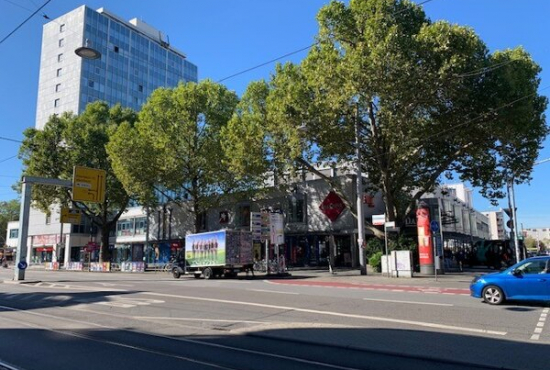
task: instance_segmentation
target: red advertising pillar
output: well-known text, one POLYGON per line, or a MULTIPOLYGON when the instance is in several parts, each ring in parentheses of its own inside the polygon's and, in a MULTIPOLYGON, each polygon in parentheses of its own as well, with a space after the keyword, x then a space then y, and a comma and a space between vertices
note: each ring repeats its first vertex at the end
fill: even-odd
POLYGON ((434 260, 432 238, 430 226, 429 207, 425 204, 420 204, 416 212, 418 237, 418 246, 420 269, 420 273, 432 275, 434 274, 434 260))

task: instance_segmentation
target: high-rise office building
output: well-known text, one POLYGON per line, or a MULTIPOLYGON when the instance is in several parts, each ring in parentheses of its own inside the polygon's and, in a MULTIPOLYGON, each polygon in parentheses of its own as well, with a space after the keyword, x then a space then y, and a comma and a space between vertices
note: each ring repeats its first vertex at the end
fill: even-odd
MULTIPOLYGON (((150 94, 158 87, 174 87, 181 81, 197 81, 197 67, 186 60, 186 56, 169 44, 168 39, 163 33, 140 20, 134 18, 128 22, 102 8, 96 11, 86 6, 82 6, 44 25, 42 46, 36 119, 36 129, 42 129, 51 115, 70 111, 79 115, 90 102, 101 100, 111 105, 117 104, 139 110, 150 94), (100 58, 92 60, 76 55, 75 50, 86 45, 102 54, 100 58)), ((80 261, 85 247, 96 231, 85 217, 80 225, 61 224, 58 210, 53 206, 51 214, 46 214, 36 209, 31 210, 28 233, 29 237, 27 260, 29 264, 56 261, 80 261), (64 253, 65 246, 69 248, 69 254, 64 253)), ((139 209, 141 217, 145 214, 139 209)))
POLYGON ((139 110, 150 94, 158 87, 174 87, 181 81, 197 81, 197 67, 188 61, 183 53, 170 45, 166 36, 158 30, 136 18, 127 22, 102 8, 96 11, 86 6, 82 6, 44 25, 43 34, 36 119, 36 128, 41 129, 52 115, 68 111, 78 114, 82 112, 88 103, 98 100, 104 101, 111 105, 119 103, 123 106, 139 110), (87 45, 102 54, 99 59, 91 60, 82 58, 75 54, 75 49, 87 45))

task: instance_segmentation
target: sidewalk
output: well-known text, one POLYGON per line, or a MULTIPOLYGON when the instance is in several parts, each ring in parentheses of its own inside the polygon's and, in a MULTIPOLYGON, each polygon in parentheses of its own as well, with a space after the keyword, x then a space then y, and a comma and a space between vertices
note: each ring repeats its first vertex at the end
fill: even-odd
MULTIPOLYGON (((441 287, 449 288, 468 289, 471 282, 475 276, 493 272, 493 270, 481 269, 466 269, 462 272, 448 272, 444 274, 432 275, 423 275, 416 273, 412 278, 398 277, 389 277, 380 273, 374 272, 370 269, 367 271, 367 275, 360 275, 359 269, 336 269, 332 275, 327 269, 289 269, 291 276, 286 279, 301 279, 319 282, 359 284, 401 285, 406 286, 441 287)), ((268 275, 264 278, 270 278, 268 275)), ((277 279, 274 275, 272 278, 277 279)))

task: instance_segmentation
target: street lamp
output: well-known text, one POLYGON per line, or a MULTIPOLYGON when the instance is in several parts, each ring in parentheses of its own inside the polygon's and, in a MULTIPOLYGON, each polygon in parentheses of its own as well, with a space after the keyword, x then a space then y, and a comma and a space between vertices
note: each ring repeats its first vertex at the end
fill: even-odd
POLYGON ((76 54, 82 58, 86 59, 91 60, 99 59, 101 57, 101 53, 95 49, 91 48, 88 44, 89 44, 88 39, 86 39, 85 44, 85 46, 77 48, 75 51, 76 54))

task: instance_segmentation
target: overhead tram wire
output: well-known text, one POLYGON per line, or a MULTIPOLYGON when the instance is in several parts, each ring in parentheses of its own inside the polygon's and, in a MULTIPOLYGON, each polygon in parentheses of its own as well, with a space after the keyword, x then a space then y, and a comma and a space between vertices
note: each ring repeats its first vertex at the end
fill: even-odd
MULTIPOLYGON (((319 44, 319 42, 316 42, 308 46, 301 48, 283 55, 279 57, 272 59, 271 60, 249 68, 218 80, 217 79, 217 83, 220 83, 224 81, 243 74, 262 67, 292 55, 302 52, 311 48, 319 44)), ((415 5, 419 6, 433 1, 434 0, 426 0, 415 5)), ((402 9, 404 10, 397 11, 391 14, 393 16, 399 14, 407 9, 402 9)))
POLYGON ((12 31, 1 40, 0 41, 0 45, 16 32, 20 28, 28 21, 44 8, 47 4, 51 2, 51 0, 47 0, 46 2, 35 11, 27 18, 21 23, 12 31))
POLYGON ((14 142, 19 143, 23 143, 23 141, 9 138, 3 137, 0 136, 0 140, 2 140, 14 142))

